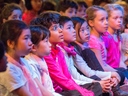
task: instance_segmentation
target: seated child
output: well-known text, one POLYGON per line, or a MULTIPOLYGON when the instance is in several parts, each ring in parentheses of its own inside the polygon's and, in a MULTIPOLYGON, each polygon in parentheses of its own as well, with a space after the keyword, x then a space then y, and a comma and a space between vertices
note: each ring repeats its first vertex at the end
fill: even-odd
POLYGON ((85 18, 86 16, 86 10, 88 7, 84 0, 78 0, 77 3, 78 3, 77 16, 77 17, 81 17, 85 18))
POLYGON ((62 26, 59 25, 59 15, 57 13, 47 12, 46 13, 40 14, 38 18, 36 19, 38 20, 34 22, 37 24, 41 23, 40 24, 46 27, 50 30, 50 34, 51 34, 49 38, 49 40, 51 44, 52 48, 51 46, 51 51, 49 56, 44 56, 44 58, 47 64, 50 76, 53 81, 53 85, 55 90, 57 91, 55 92, 61 92, 63 93, 61 94, 65 94, 69 92, 70 96, 71 96, 75 93, 77 92, 74 90, 76 90, 80 93, 77 93, 78 95, 82 94, 84 96, 94 96, 94 93, 83 88, 76 84, 74 80, 72 78, 68 70, 68 68, 66 64, 63 52, 61 51, 59 47, 55 46, 59 43, 64 41, 63 40, 62 26), (65 90, 71 90, 71 91, 66 92, 68 91, 65 90), (62 92, 64 90, 66 91, 64 91, 65 93, 62 92), (75 92, 72 92, 73 89, 75 92))
POLYGON ((22 12, 20 7, 18 7, 20 6, 14 3, 9 4, 5 5, 1 12, 0 17, 0 29, 2 25, 2 23, 4 23, 9 20, 18 20, 22 21, 22 12))
POLYGON ((30 30, 24 22, 17 20, 11 20, 6 22, 5 22, 2 27, 1 31, 0 38, 3 42, 6 50, 6 54, 5 55, 7 56, 8 66, 6 71, 0 74, 0 82, 1 88, 0 86, 2 96, 39 96, 53 96, 51 93, 44 88, 37 78, 35 74, 29 65, 27 61, 23 58, 22 57, 28 54, 31 50, 32 43, 31 40, 31 35, 30 30))
POLYGON ((78 7, 76 2, 73 0, 60 0, 58 7, 58 10, 62 16, 67 16, 71 18, 71 17, 75 17, 77 15, 77 11, 78 7))
POLYGON ((48 56, 50 54, 51 50, 51 45, 49 41, 49 39, 50 33, 48 29, 40 25, 31 25, 30 27, 31 35, 31 39, 33 44, 31 53, 26 56, 25 57, 25 58, 32 67, 37 76, 38 79, 47 90, 53 93, 54 96, 62 96, 57 93, 55 93, 55 91, 53 87, 52 81, 49 75, 48 68, 46 63, 43 57, 44 56, 48 56))
POLYGON ((29 25, 31 20, 37 17, 41 9, 42 4, 43 0, 25 0, 25 5, 27 9, 27 11, 23 14, 22 18, 24 22, 28 25, 29 25))

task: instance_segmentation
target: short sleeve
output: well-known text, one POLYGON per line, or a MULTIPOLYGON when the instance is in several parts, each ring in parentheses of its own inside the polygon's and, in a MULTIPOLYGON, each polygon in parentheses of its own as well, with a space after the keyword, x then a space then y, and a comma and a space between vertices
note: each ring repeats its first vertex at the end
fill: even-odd
POLYGON ((92 36, 90 36, 90 39, 88 43, 89 43, 89 48, 101 50, 100 43, 96 37, 92 36))
POLYGON ((0 74, 0 84, 6 88, 9 92, 11 92, 23 86, 27 83, 27 81, 22 72, 21 69, 12 64, 9 64, 8 62, 8 66, 6 71, 1 73, 0 74))
POLYGON ((34 79, 38 77, 37 76, 33 69, 26 59, 22 58, 21 57, 21 61, 25 64, 25 66, 29 71, 31 75, 34 79))

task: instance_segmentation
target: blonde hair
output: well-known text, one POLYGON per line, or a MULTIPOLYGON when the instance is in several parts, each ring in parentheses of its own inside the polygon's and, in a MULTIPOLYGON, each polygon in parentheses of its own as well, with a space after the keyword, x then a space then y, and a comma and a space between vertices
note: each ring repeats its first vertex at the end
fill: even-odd
MULTIPOLYGON (((103 7, 107 12, 108 14, 108 19, 111 15, 111 11, 120 10, 122 12, 122 16, 124 14, 124 10, 123 7, 118 4, 108 4, 103 7)), ((120 30, 121 29, 117 30, 117 35, 120 41, 121 41, 121 37, 122 39, 120 30)))
POLYGON ((120 10, 122 13, 123 15, 124 11, 123 7, 118 4, 108 4, 103 7, 107 12, 108 14, 108 17, 112 16, 111 15, 111 11, 118 10, 120 10))
MULTIPOLYGON (((105 9, 101 7, 97 6, 92 6, 88 8, 87 8, 86 12, 87 16, 86 18, 88 23, 89 20, 94 20, 96 16, 96 12, 100 10, 106 11, 105 10, 105 9)), ((88 25, 90 26, 89 23, 88 25)))

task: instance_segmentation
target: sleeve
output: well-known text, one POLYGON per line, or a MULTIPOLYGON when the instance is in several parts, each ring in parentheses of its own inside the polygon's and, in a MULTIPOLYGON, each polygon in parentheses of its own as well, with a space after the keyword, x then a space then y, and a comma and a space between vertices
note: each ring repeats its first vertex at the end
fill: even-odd
POLYGON ((2 78, 0 75, 0 84, 6 87, 8 91, 9 90, 11 92, 25 85, 27 81, 22 72, 19 68, 17 68, 11 64, 8 63, 8 67, 6 71, 5 73, 4 71, 2 78))
POLYGON ((111 77, 111 72, 105 72, 92 70, 83 59, 82 57, 77 54, 75 58, 73 59, 74 61, 75 66, 80 70, 82 70, 80 71, 84 73, 82 74, 84 74, 88 77, 90 77, 94 75, 95 75, 102 79, 107 79, 111 77))
POLYGON ((91 48, 101 50, 101 48, 98 40, 97 39, 97 38, 90 37, 90 39, 88 43, 89 44, 89 48, 91 48))
POLYGON ((25 68, 26 66, 29 71, 31 75, 34 79, 39 77, 37 75, 34 71, 36 69, 32 68, 32 67, 28 62, 26 59, 23 58, 21 59, 22 61, 25 65, 25 68), (33 69, 34 69, 34 70, 33 71, 33 69))

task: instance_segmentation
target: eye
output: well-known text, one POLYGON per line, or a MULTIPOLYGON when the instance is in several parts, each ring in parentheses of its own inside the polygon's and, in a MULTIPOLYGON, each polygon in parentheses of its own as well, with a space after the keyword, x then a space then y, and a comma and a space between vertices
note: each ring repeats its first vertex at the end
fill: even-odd
POLYGON ((69 29, 71 29, 71 27, 66 28, 69 29))

